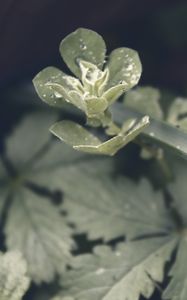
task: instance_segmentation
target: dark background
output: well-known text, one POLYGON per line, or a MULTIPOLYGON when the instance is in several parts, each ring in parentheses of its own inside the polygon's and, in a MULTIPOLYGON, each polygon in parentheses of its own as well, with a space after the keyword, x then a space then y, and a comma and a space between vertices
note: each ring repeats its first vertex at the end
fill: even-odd
POLYGON ((79 27, 86 27, 97 31, 104 36, 109 50, 119 46, 125 46, 135 48, 140 54, 144 69, 141 84, 149 84, 174 90, 180 93, 186 93, 187 83, 187 1, 173 0, 107 0, 109 1, 96 0, 92 1, 86 0, 79 1, 73 0, 0 0, 0 87, 3 89, 26 79, 30 80, 39 70, 47 65, 53 64, 60 65, 61 61, 58 51, 58 45, 62 38, 72 31, 79 27))
MULTIPOLYGON (((103 36, 107 44, 108 52, 117 47, 122 46, 136 49, 139 53, 143 67, 143 73, 140 81, 140 85, 151 85, 164 90, 170 102, 171 95, 186 96, 187 92, 187 0, 96 0, 92 1, 86 0, 14 0, 0 0, 0 148, 4 136, 14 127, 15 123, 24 112, 33 109, 32 105, 42 105, 32 86, 32 79, 40 70, 49 65, 54 65, 63 68, 62 61, 58 50, 60 41, 68 34, 79 27, 85 27, 95 30, 103 36)), ((48 107, 44 103, 42 107, 48 107)))

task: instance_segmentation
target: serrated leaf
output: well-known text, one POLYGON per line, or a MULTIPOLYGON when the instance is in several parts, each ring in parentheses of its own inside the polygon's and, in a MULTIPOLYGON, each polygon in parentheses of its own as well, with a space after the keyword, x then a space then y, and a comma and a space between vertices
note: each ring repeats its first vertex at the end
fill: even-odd
POLYGON ((127 132, 123 132, 123 128, 118 135, 104 142, 100 140, 83 127, 76 123, 71 121, 63 121, 55 123, 50 129, 51 132, 61 140, 70 145, 75 149, 79 151, 96 154, 114 155, 118 151, 135 138, 149 123, 149 118, 145 116, 127 132))
POLYGON ((23 254, 28 264, 28 270, 31 277, 37 283, 41 283, 41 281, 49 282, 52 281, 56 273, 61 273, 70 259, 70 250, 72 247, 72 241, 70 237, 70 229, 65 225, 63 220, 59 214, 57 208, 48 201, 38 196, 27 189, 23 188, 16 193, 7 218, 6 227, 5 225, 6 242, 8 249, 17 249, 23 254))
POLYGON ((122 300, 126 299, 131 300, 138 300, 141 295, 148 299, 151 296, 155 289, 155 282, 162 282, 164 275, 164 267, 165 263, 170 257, 171 253, 174 248, 176 243, 175 239, 165 237, 157 238, 118 244, 114 252, 109 247, 105 246, 96 247, 93 255, 84 255, 76 257, 72 263, 72 270, 62 276, 62 284, 64 288, 64 292, 61 299, 65 299, 82 300, 122 300), (63 298, 63 295, 68 297, 63 298))
MULTIPOLYGON (((75 151, 68 147, 59 143, 54 143, 51 139, 50 134, 46 132, 46 124, 49 124, 54 115, 45 113, 37 114, 34 113, 24 119, 20 125, 15 130, 15 134, 8 138, 6 145, 8 158, 11 160, 15 170, 15 175, 7 178, 2 175, 3 180, 0 189, 2 204, 6 201, 6 197, 11 194, 12 204, 9 211, 5 227, 7 247, 11 249, 20 249, 28 263, 29 272, 35 282, 49 281, 53 279, 56 274, 61 272, 67 263, 73 243, 71 237, 71 232, 67 227, 65 218, 61 216, 59 212, 54 204, 50 204, 50 199, 46 199, 42 198, 41 194, 36 194, 36 191, 30 189, 28 184, 35 184, 52 192, 57 190, 62 191, 62 184, 57 171, 63 169, 68 175, 68 168, 72 166, 80 165, 80 171, 89 167, 89 162, 86 163, 87 156, 75 151), (44 244, 43 249, 41 243, 41 239, 44 244), (5 191, 4 195, 1 191, 5 191)), ((90 166, 92 169, 90 174, 97 172, 96 169, 100 164, 104 171, 104 164, 107 172, 112 164, 105 164, 105 160, 102 162, 93 158, 94 162, 90 166)))
POLYGON ((186 263, 187 245, 187 241, 185 235, 180 242, 178 249, 177 256, 176 260, 169 274, 172 278, 164 292, 162 297, 163 299, 178 300, 186 300, 187 290, 187 272, 186 263))
POLYGON ((73 167, 68 169, 68 176, 63 176, 63 170, 60 171, 59 176, 62 182, 62 186, 65 194, 64 203, 62 208, 67 211, 70 222, 76 225, 76 231, 80 233, 87 232, 89 239, 95 239, 102 238, 107 241, 118 237, 125 236, 129 239, 144 235, 151 235, 161 233, 166 233, 174 228, 168 212, 164 205, 164 200, 161 192, 154 191, 150 184, 146 179, 142 179, 138 185, 128 179, 123 177, 116 180, 102 176, 93 179, 73 167), (115 227, 110 225, 115 223, 115 227), (82 187, 84 182, 84 190, 82 187))
POLYGON ((3 300, 21 300, 23 295, 24 295, 27 290, 29 286, 30 280, 27 275, 27 268, 26 263, 23 259, 20 252, 15 251, 9 251, 11 252, 7 252, 4 254, 0 253, 0 299, 3 300))
POLYGON ((124 102, 125 106, 129 107, 144 114, 148 115, 151 117, 158 119, 163 119, 163 113, 161 108, 159 104, 160 94, 159 90, 155 88, 149 87, 139 87, 134 90, 128 92, 124 97, 124 102))
POLYGON ((104 62, 106 50, 105 42, 101 36, 95 32, 91 30, 83 28, 80 28, 75 31, 63 39, 60 45, 60 52, 63 59, 69 68, 76 76, 80 78, 81 74, 79 66, 79 61, 82 60, 90 62, 101 68, 102 68, 104 62))
POLYGON ((124 84, 124 91, 128 90, 137 84, 139 80, 141 75, 142 69, 141 63, 137 52, 131 49, 127 48, 119 48, 112 51, 112 52, 109 57, 109 61, 107 65, 107 66, 109 70, 109 79, 107 87, 109 88, 119 84, 121 83, 124 84))

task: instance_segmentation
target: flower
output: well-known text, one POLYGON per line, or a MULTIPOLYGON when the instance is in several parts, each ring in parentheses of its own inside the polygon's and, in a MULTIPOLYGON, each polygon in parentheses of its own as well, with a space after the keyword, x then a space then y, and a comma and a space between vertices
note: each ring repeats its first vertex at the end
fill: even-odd
POLYGON ((80 28, 66 37, 61 43, 60 48, 60 52, 64 61, 72 72, 76 77, 70 76, 64 73, 60 70, 54 67, 48 67, 40 72, 33 80, 37 92, 42 100, 53 106, 62 106, 65 101, 72 104, 85 113, 88 119, 107 119, 108 113, 108 107, 113 103, 125 92, 137 84, 140 78, 142 69, 138 54, 134 50, 127 48, 119 48, 114 50, 110 55, 107 64, 105 59, 106 53, 106 48, 105 43, 100 35, 91 30, 80 28))
POLYGON ((124 122, 122 129, 113 123, 111 114, 108 108, 112 104, 126 91, 127 91, 137 84, 140 78, 142 69, 140 60, 136 51, 128 48, 121 48, 115 49, 110 55, 106 63, 106 48, 105 43, 101 36, 91 30, 80 28, 63 39, 60 45, 60 52, 64 61, 70 70, 76 77, 71 76, 54 67, 48 67, 41 71, 33 80, 34 85, 39 97, 50 105, 55 106, 62 107, 65 102, 70 103, 85 113, 87 118, 87 124, 96 127, 100 125, 106 129, 105 132, 113 137, 106 141, 102 141, 83 127, 72 121, 65 120, 55 123, 49 130, 61 140, 70 145, 75 149, 81 151, 96 154, 114 155, 118 151, 137 136, 149 123, 149 118, 146 116, 140 120, 130 119, 124 122))

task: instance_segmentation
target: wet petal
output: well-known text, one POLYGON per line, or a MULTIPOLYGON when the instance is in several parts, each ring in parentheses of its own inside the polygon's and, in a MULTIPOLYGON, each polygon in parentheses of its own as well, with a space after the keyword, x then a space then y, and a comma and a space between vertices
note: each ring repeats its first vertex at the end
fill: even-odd
POLYGON ((94 64, 98 67, 102 68, 106 52, 106 48, 105 43, 102 37, 94 31, 82 28, 79 29, 70 34, 61 41, 60 48, 60 52, 63 59, 69 68, 77 77, 81 78, 81 73, 78 62, 81 60, 85 60, 94 64))
POLYGON ((65 100, 63 96, 64 95, 55 94, 54 91, 49 83, 53 84, 54 83, 62 85, 66 85, 66 83, 64 79, 65 74, 60 70, 54 67, 48 67, 43 70, 37 74, 33 80, 33 83, 37 93, 42 100, 48 104, 52 106, 56 106, 59 107, 63 106, 65 100))
POLYGON ((137 84, 140 78, 142 70, 142 68, 138 53, 135 51, 131 49, 127 48, 120 48, 113 50, 109 57, 108 67, 110 72, 110 75, 108 84, 107 88, 109 88, 119 84, 122 83, 126 86, 126 90, 128 90, 137 84))

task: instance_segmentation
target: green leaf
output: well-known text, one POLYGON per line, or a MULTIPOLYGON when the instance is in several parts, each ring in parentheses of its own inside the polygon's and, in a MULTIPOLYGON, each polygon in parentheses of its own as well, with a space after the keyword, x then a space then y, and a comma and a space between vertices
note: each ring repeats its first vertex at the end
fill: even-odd
POLYGON ((24 295, 27 290, 29 286, 30 280, 27 275, 27 266, 20 253, 16 251, 9 251, 11 252, 7 252, 4 254, 0 253, 0 299, 3 300, 21 300, 23 295, 24 295))
POLYGON ((63 121, 55 123, 50 129, 51 132, 61 140, 70 145, 75 149, 79 151, 96 154, 114 155, 118 151, 135 138, 149 123, 149 119, 146 117, 144 117, 127 132, 128 133, 122 131, 116 136, 105 142, 103 142, 97 138, 83 127, 76 123, 71 121, 63 121))
POLYGON ((104 62, 106 50, 105 42, 101 36, 95 32, 88 29, 80 28, 75 31, 63 39, 60 45, 60 52, 64 61, 72 72, 78 77, 80 78, 81 74, 79 65, 79 61, 82 60, 90 62, 96 65, 101 68, 102 68, 104 62))
MULTIPOLYGON (((152 143, 158 146, 162 146, 164 149, 172 151, 178 155, 183 156, 185 159, 187 155, 187 136, 185 132, 165 122, 151 118, 150 119, 150 123, 148 127, 144 129, 143 133, 141 133, 140 138, 143 137, 145 142, 152 143)), ((123 124, 124 120, 128 118, 134 118, 132 119, 142 118, 143 114, 131 109, 127 107, 124 110, 124 105, 120 103, 115 103, 112 108, 113 120, 119 125, 123 124)))
POLYGON ((139 87, 134 90, 128 92, 124 97, 124 102, 125 106, 129 107, 137 111, 150 116, 151 117, 158 119, 163 119, 163 113, 161 108, 159 104, 160 94, 159 90, 151 87, 139 87))
POLYGON ((85 128, 78 124, 74 122, 70 121, 60 121, 51 126, 50 131, 56 136, 60 139, 64 141, 68 144, 74 147, 74 148, 81 145, 84 146, 90 145, 91 146, 96 146, 100 145, 100 140, 86 130, 85 128))
POLYGON ((94 117, 94 116, 98 117, 98 115, 103 113, 107 108, 108 107, 108 103, 106 99, 103 97, 97 98, 91 97, 87 99, 85 99, 86 105, 86 113, 88 117, 94 117))
MULTIPOLYGON (((11 160, 15 170, 15 175, 10 176, 4 175, 4 170, 0 176, 0 192, 2 208, 7 199, 7 196, 11 196, 12 203, 8 212, 5 225, 5 233, 6 243, 9 249, 17 249, 21 251, 28 264, 28 271, 33 280, 37 283, 44 281, 48 282, 54 279, 55 275, 62 272, 71 257, 70 251, 73 245, 71 236, 72 232, 67 225, 65 217, 61 215, 59 211, 55 205, 49 202, 51 198, 42 196, 39 192, 32 188, 33 184, 41 189, 47 190, 51 194, 57 191, 63 193, 62 188, 62 178, 59 177, 59 170, 64 170, 64 178, 68 173, 68 168, 79 166, 80 172, 89 168, 89 157, 71 149, 61 143, 54 143, 51 139, 49 132, 46 131, 46 124, 48 127, 51 121, 56 116, 45 113, 38 114, 34 113, 25 118, 8 139, 6 144, 8 160, 11 160)), ((98 170, 100 173, 107 172, 111 169, 111 163, 102 158, 102 160, 93 158, 93 162, 90 166, 90 175, 98 170)), ((0 162, 0 170, 3 169, 0 162)))
POLYGON ((57 116, 53 113, 34 113, 23 119, 20 126, 16 127, 13 132, 11 136, 6 139, 6 151, 7 155, 12 161, 14 167, 19 169, 23 168, 25 164, 33 158, 40 150, 42 148, 49 142, 49 133, 47 128, 57 120, 57 116))
POLYGON ((177 256, 176 261, 173 266, 169 274, 172 278, 168 286, 164 292, 162 297, 164 298, 162 299, 179 300, 184 300, 186 299, 187 291, 187 274, 186 263, 187 245, 187 241, 185 236, 181 241, 178 248, 177 256))
POLYGON ((107 241, 123 236, 129 239, 144 235, 150 235, 169 232, 174 227, 169 214, 164 205, 163 193, 154 191, 150 184, 146 179, 142 179, 138 184, 133 182, 126 178, 119 178, 115 180, 112 178, 100 175, 99 178, 92 178, 75 168, 69 169, 67 177, 62 170, 59 173, 59 178, 62 178, 63 188, 65 195, 63 207, 68 213, 68 218, 71 223, 75 224, 77 233, 88 233, 89 239, 95 239, 102 238, 107 241), (115 223, 115 227, 110 225, 115 223), (82 187, 84 182, 84 190, 82 187))
POLYGON ((7 249, 18 249, 24 256, 28 264, 28 268, 30 276, 37 283, 41 283, 41 281, 49 282, 52 281, 56 273, 61 273, 70 259, 70 250, 72 247, 72 241, 70 237, 70 229, 64 223, 63 219, 59 214, 56 207, 49 202, 30 191, 22 187, 22 189, 16 193, 8 215, 5 229, 7 249))
POLYGON ((109 61, 107 65, 109 69, 109 81, 107 87, 108 88, 112 87, 121 83, 122 84, 124 85, 124 91, 128 90, 137 84, 140 78, 142 72, 142 68, 140 60, 137 52, 131 49, 127 48, 119 48, 112 51, 112 52, 109 57, 109 61))
POLYGON ((53 84, 58 84, 62 86, 63 87, 68 87, 68 91, 70 89, 69 88, 65 79, 64 78, 65 74, 60 70, 54 67, 47 67, 37 74, 33 80, 33 83, 36 91, 38 95, 43 101, 52 106, 62 107, 64 105, 65 97, 58 93, 54 93, 54 91, 52 87, 53 84))
POLYGON ((164 266, 166 262, 170 257, 171 253, 175 246, 176 241, 166 237, 150 239, 118 244, 118 245, 113 252, 108 246, 100 246, 95 248, 93 255, 84 255, 76 257, 72 263, 72 270, 62 276, 62 284, 64 288, 64 294, 62 291, 62 299, 83 300, 122 300, 126 299, 131 300, 138 300, 141 295, 148 299, 153 294, 156 285, 155 282, 162 282, 164 275, 164 266))

